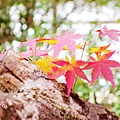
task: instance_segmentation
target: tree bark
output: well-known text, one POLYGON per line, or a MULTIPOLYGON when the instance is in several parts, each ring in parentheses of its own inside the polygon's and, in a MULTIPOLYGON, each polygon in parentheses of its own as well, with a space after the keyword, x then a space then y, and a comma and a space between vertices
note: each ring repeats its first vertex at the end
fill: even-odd
POLYGON ((109 111, 105 108, 99 105, 95 105, 88 102, 80 98, 79 97, 76 93, 72 92, 71 91, 70 97, 66 97, 67 89, 64 83, 59 83, 55 80, 51 80, 49 79, 31 63, 26 60, 21 60, 19 56, 13 51, 12 50, 8 50, 4 56, 3 60, 0 63, 0 90, 1 88, 0 97, 0 120, 120 120, 114 113, 109 111))

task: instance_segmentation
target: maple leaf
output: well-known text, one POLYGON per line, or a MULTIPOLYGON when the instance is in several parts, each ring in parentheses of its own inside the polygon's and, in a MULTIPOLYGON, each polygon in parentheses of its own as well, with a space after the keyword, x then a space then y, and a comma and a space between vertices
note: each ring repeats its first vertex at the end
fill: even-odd
MULTIPOLYGON (((50 38, 40 38, 40 39, 36 41, 38 42, 45 42, 49 44, 53 45, 59 42, 59 40, 57 40, 53 38, 54 39, 50 38)), ((82 45, 78 44, 77 46, 76 44, 76 49, 82 49, 82 45)), ((64 50, 68 50, 70 49, 66 46, 65 45, 64 50)))
POLYGON ((99 31, 99 36, 102 37, 107 35, 108 36, 112 39, 116 41, 119 41, 118 36, 120 36, 120 31, 112 29, 109 30, 106 26, 106 24, 103 28, 103 30, 97 30, 98 33, 99 31))
POLYGON ((27 58, 31 56, 48 56, 48 53, 47 55, 46 50, 35 49, 35 53, 32 53, 34 52, 30 49, 31 50, 28 50, 24 52, 18 53, 21 58, 27 58))
POLYGON ((68 88, 67 94, 69 97, 71 90, 71 89, 75 81, 76 76, 72 70, 67 70, 66 74, 65 74, 67 85, 67 90, 68 88))
MULTIPOLYGON (((76 44, 76 49, 83 49, 83 46, 79 44, 77 46, 76 44)), ((70 50, 66 45, 63 50, 70 50)))
POLYGON ((55 44, 59 41, 53 38, 38 38, 40 39, 36 41, 39 42, 46 42, 46 43, 54 45, 55 44))
POLYGON ((86 62, 81 60, 75 60, 75 57, 72 58, 71 61, 66 57, 66 61, 62 60, 58 60, 54 62, 53 63, 59 66, 62 66, 51 76, 50 77, 50 78, 55 79, 62 75, 64 75, 66 78, 66 83, 67 81, 66 85, 68 90, 67 93, 68 97, 70 95, 70 91, 71 91, 73 84, 74 86, 76 76, 80 76, 79 77, 84 79, 88 81, 89 83, 89 81, 82 69, 79 67, 86 64, 86 62))
POLYGON ((95 52, 99 52, 102 53, 100 52, 107 53, 108 53, 112 50, 105 50, 111 45, 109 44, 106 46, 98 47, 94 47, 89 50, 90 53, 95 52))
POLYGON ((88 62, 88 64, 83 68, 84 70, 91 69, 92 69, 92 76, 91 74, 92 78, 91 77, 92 80, 91 85, 94 83, 101 73, 103 77, 107 80, 111 82, 111 83, 114 87, 115 89, 116 86, 114 82, 114 78, 112 72, 109 67, 120 67, 120 63, 117 62, 113 60, 108 60, 114 53, 115 51, 112 52, 108 53, 101 56, 101 60, 99 57, 99 60, 97 60, 91 56, 90 59, 91 57, 92 62, 88 62))
MULTIPOLYGON (((108 53, 112 51, 110 50, 106 50, 110 45, 109 43, 107 46, 97 47, 91 48, 89 51, 90 53, 93 52, 97 55, 97 59, 100 60, 103 53, 108 53)), ((90 58, 93 59, 95 58, 90 58)))
POLYGON ((52 60, 53 61, 56 57, 57 59, 57 57, 59 54, 64 48, 66 45, 75 55, 76 44, 75 43, 75 39, 77 39, 83 37, 84 37, 84 35, 78 34, 73 34, 76 32, 73 32, 67 31, 65 35, 58 37, 55 38, 59 41, 54 45, 53 45, 51 49, 49 51, 53 49, 55 49, 54 54, 52 60))
POLYGON ((43 73, 49 76, 50 76, 55 72, 56 72, 58 68, 55 64, 51 62, 52 56, 47 56, 49 57, 41 57, 41 59, 36 61, 36 62, 33 63, 37 66, 38 66, 41 71, 43 71, 43 73))
POLYGON ((26 37, 27 42, 22 42, 19 47, 23 46, 24 45, 28 45, 33 52, 35 53, 36 49, 36 42, 41 38, 39 37, 32 39, 31 40, 27 38, 26 37))
POLYGON ((0 56, 0 61, 2 61, 4 54, 4 53, 6 49, 6 46, 1 53, 0 56))

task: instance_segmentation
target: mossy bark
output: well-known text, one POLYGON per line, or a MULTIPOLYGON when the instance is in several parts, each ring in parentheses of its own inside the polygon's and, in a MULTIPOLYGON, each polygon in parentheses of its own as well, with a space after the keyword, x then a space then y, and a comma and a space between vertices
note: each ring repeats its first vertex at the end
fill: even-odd
POLYGON ((82 99, 76 94, 72 92, 71 91, 70 97, 66 97, 67 89, 65 85, 66 84, 59 83, 55 80, 46 79, 48 78, 32 64, 26 60, 21 60, 17 54, 13 51, 12 50, 8 50, 5 55, 2 62, 0 64, 0 90, 1 88, 0 97, 0 120, 120 120, 114 113, 109 111, 105 108, 99 105, 95 105, 88 102, 82 99))

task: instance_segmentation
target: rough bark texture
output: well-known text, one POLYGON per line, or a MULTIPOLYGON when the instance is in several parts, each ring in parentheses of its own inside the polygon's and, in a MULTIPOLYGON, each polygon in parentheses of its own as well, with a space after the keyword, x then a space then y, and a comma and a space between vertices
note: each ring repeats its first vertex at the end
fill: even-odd
POLYGON ((57 80, 50 80, 42 73, 32 64, 25 60, 20 60, 19 56, 14 52, 12 50, 8 50, 4 57, 3 61, 0 64, 0 90, 1 88, 0 97, 0 120, 120 120, 115 114, 109 111, 105 108, 99 105, 95 105, 88 102, 82 99, 76 94, 72 92, 71 93, 69 99, 66 95, 67 90, 65 84, 62 84, 55 81, 57 80))

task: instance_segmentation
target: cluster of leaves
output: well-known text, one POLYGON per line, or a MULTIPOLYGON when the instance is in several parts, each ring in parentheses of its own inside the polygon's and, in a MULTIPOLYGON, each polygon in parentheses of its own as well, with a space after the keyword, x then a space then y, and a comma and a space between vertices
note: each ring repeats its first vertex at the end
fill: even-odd
MULTIPOLYGON (((35 65, 39 67, 41 71, 48 76, 48 78, 52 79, 56 79, 61 76, 65 76, 66 84, 68 90, 67 93, 68 97, 70 94, 71 90, 75 83, 76 77, 78 76, 83 79, 87 81, 90 85, 94 84, 94 83, 100 75, 100 74, 113 85, 114 89, 116 86, 114 80, 114 78, 111 70, 110 67, 120 67, 120 63, 114 60, 109 60, 109 59, 112 55, 116 53, 116 51, 108 50, 108 47, 112 44, 109 44, 105 46, 98 47, 94 47, 89 50, 89 53, 94 53, 90 56, 90 60, 86 61, 81 60, 83 59, 76 60, 76 49, 80 49, 84 52, 85 47, 88 45, 85 41, 83 43, 83 39, 85 35, 77 34, 75 34, 74 30, 73 32, 67 31, 65 35, 53 38, 40 38, 40 37, 30 40, 29 41, 28 37, 26 42, 22 42, 19 47, 26 45, 30 48, 26 51, 18 53, 19 54, 21 58, 28 58, 32 56, 40 56, 40 59, 33 62, 35 65), (58 60, 58 56, 62 50, 66 50, 71 52, 72 56, 70 57, 65 56, 64 58, 58 60), (41 50, 41 47, 36 47, 36 44, 40 42, 50 44, 50 48, 46 50, 41 50), (91 76, 92 77, 88 79, 88 78, 84 71, 91 69, 92 69, 91 76), (52 56, 48 55, 52 50, 54 51, 52 56), (79 43, 78 45, 76 41, 76 39, 79 43)), ((99 32, 99 36, 102 37, 106 36, 110 37, 113 41, 119 42, 118 36, 120 36, 120 31, 111 29, 109 30, 105 25, 104 28, 96 31, 99 32)), ((0 60, 2 60, 5 50, 5 48, 2 53, 0 55, 0 60)), ((83 53, 81 54, 84 55, 83 53)))

